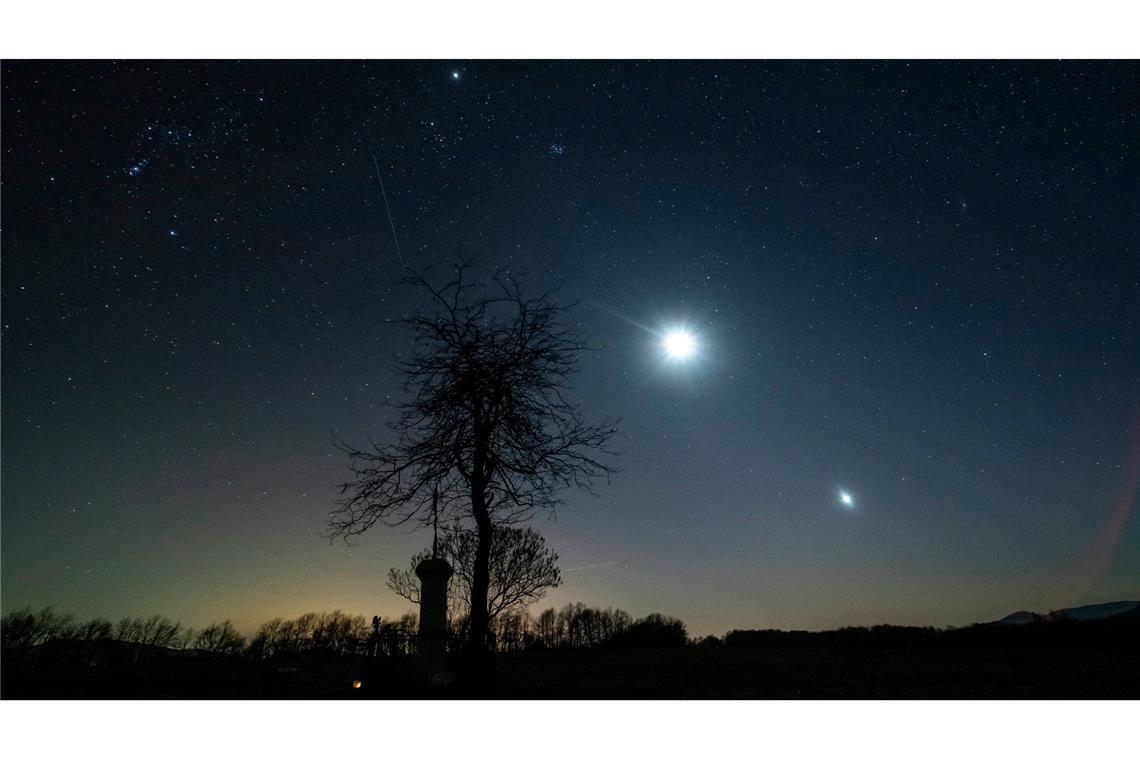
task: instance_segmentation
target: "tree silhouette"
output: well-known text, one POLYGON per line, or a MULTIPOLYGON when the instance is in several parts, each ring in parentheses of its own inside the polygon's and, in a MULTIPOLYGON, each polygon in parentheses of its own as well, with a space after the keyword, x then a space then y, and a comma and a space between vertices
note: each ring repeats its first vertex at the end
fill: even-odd
POLYGON ((390 425, 398 440, 362 451, 336 439, 337 446, 349 455, 353 478, 340 486, 340 507, 329 516, 330 535, 348 538, 381 524, 430 523, 436 494, 441 515, 469 517, 474 521, 476 538, 470 585, 470 622, 466 649, 470 652, 486 651, 489 620, 488 598, 493 527, 527 519, 537 511, 555 508, 560 502, 556 492, 571 485, 589 490, 594 479, 611 474, 614 469, 596 459, 615 430, 613 423, 587 424, 579 408, 565 399, 566 379, 578 369, 578 355, 586 348, 579 334, 562 324, 568 307, 558 305, 549 293, 527 298, 515 278, 498 275, 488 284, 467 281, 471 264, 460 258, 454 277, 441 285, 433 284, 426 271, 408 276, 404 282, 426 293, 433 308, 403 320, 414 336, 411 356, 398 366, 409 398, 398 405, 399 417, 390 425))
POLYGON ((210 625, 199 633, 195 640, 195 647, 204 651, 221 654, 238 654, 245 648, 245 638, 239 634, 228 618, 223 623, 210 625))
POLYGON ((6 652, 40 645, 54 638, 66 638, 73 634, 74 624, 72 615, 60 615, 50 606, 34 613, 28 606, 8 613, 0 620, 0 645, 6 652))
POLYGON ((97 617, 79 626, 76 633, 76 637, 82 640, 91 641, 111 638, 114 631, 114 625, 107 619, 97 617))
POLYGON ((173 646, 178 640, 184 629, 180 623, 171 621, 158 615, 154 615, 150 618, 124 618, 117 623, 114 628, 115 638, 121 641, 137 644, 165 647, 173 646))
MULTIPOLYGON (((488 619, 493 622, 501 613, 519 610, 542 598, 548 588, 557 587, 561 582, 561 574, 557 567, 558 555, 545 547, 545 539, 530 527, 493 526, 489 561, 488 619)), ((451 563, 454 572, 448 588, 449 614, 454 618, 470 618, 470 603, 478 536, 456 523, 444 531, 438 546, 438 555, 451 563)), ((426 550, 413 556, 409 568, 389 570, 387 584, 391 590, 414 604, 419 604, 419 581, 414 571, 419 563, 431 556, 431 552, 426 550)))

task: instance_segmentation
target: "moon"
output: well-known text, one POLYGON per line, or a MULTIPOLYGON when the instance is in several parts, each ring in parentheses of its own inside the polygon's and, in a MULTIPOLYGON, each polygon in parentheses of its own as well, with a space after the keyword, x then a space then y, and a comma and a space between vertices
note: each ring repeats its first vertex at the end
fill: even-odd
POLYGON ((665 333, 662 343, 665 353, 669 358, 677 360, 687 360, 695 354, 697 346, 695 336, 689 331, 678 328, 665 333))

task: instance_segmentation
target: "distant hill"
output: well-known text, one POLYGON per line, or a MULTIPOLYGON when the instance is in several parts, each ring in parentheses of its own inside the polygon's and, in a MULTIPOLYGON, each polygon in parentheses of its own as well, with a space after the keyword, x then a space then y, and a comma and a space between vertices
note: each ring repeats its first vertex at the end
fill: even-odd
POLYGON ((1041 617, 1035 613, 1022 610, 1010 614, 996 621, 996 623, 1011 624, 1026 624, 1035 622, 1041 617))
POLYGON ((1131 612, 1140 606, 1140 601, 1118 601, 1063 609, 1049 614, 1054 617, 1062 617, 1077 620, 1095 620, 1102 619, 1131 612))
POLYGON ((995 623, 1019 625, 1043 621, 1058 620, 1066 620, 1083 621, 1100 620, 1121 615, 1128 615, 1133 616, 1140 613, 1140 601, 1117 601, 1104 603, 1087 605, 1053 611, 1047 614, 1040 614, 1022 610, 1006 616, 996 621, 995 623))

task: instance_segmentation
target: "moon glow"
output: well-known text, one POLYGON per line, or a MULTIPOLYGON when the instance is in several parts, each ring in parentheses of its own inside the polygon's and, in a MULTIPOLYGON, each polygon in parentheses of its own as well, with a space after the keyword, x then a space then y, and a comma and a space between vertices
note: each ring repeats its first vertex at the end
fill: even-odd
POLYGON ((677 360, 685 360, 690 358, 696 353, 696 340, 693 334, 683 329, 674 329, 669 331, 664 335, 662 344, 666 354, 669 358, 677 360))

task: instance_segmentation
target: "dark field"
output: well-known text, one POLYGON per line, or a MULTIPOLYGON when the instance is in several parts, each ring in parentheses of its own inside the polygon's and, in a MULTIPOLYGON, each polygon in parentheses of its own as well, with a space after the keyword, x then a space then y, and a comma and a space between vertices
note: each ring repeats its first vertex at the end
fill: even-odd
POLYGON ((163 657, 144 662, 81 671, 19 670, 4 673, 4 698, 169 699, 263 699, 267 698, 364 699, 448 698, 565 699, 1140 699, 1140 654, 1133 648, 933 648, 929 649, 741 648, 720 646, 668 649, 532 651, 497 655, 492 686, 479 692, 466 692, 450 687, 427 689, 415 685, 416 658, 317 658, 284 665, 222 657, 163 657), (358 678, 362 688, 350 686, 358 678))
POLYGON ((721 647, 668 650, 532 652, 501 656, 497 662, 495 696, 511 698, 853 699, 1033 699, 1140 698, 1140 653, 1133 651, 1050 649, 835 650, 831 649, 773 650, 721 647))

